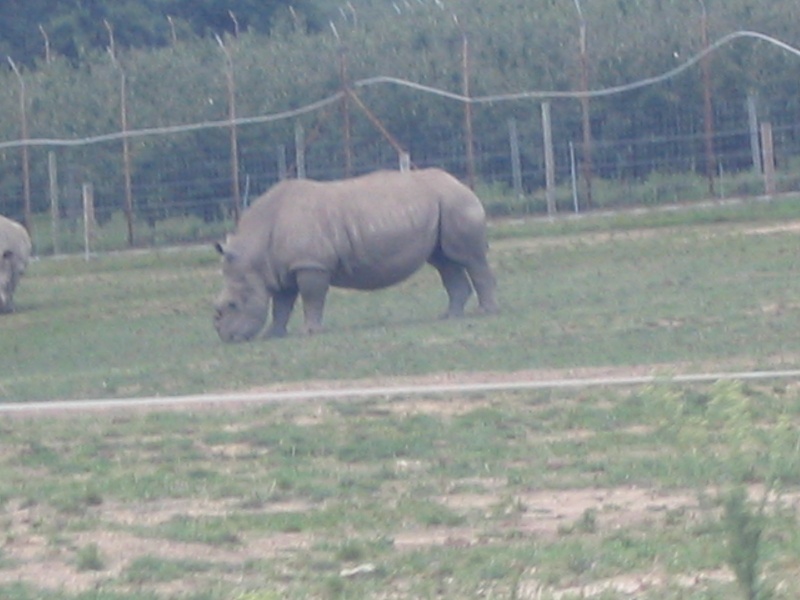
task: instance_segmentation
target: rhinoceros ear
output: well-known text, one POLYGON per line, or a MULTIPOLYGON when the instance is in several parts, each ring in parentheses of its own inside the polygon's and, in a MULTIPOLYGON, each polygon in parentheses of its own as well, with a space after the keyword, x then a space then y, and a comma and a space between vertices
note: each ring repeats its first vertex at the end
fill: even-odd
POLYGON ((214 246, 218 253, 222 255, 227 262, 233 262, 238 258, 238 254, 230 248, 227 242, 216 242, 214 246))

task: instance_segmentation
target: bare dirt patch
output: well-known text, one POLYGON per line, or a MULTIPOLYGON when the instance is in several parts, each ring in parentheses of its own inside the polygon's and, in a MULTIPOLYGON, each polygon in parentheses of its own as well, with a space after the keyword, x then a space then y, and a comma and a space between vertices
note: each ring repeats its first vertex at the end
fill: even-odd
MULTIPOLYGON (((278 532, 267 536, 244 536, 236 545, 220 546, 143 537, 119 529, 120 525, 144 525, 162 523, 176 516, 212 517, 233 510, 228 502, 170 500, 132 506, 109 504, 97 508, 94 515, 105 524, 89 531, 64 533, 55 540, 37 533, 37 523, 48 517, 35 507, 12 507, 6 512, 7 532, 2 548, 5 560, 13 565, 0 569, 0 583, 24 582, 40 588, 80 593, 96 588, 111 580, 123 578, 126 569, 138 558, 211 563, 222 567, 231 582, 243 581, 240 568, 250 560, 264 560, 305 550, 318 542, 312 534, 278 532), (82 571, 77 566, 77 553, 90 545, 95 545, 103 559, 103 569, 82 571)), ((404 552, 437 546, 463 548, 511 533, 535 539, 555 538, 579 523, 591 511, 596 517, 596 527, 605 531, 651 524, 655 526, 672 510, 695 511, 698 503, 693 493, 680 491, 669 493, 634 486, 606 489, 540 490, 505 498, 493 489, 491 480, 481 482, 487 493, 456 493, 438 497, 439 502, 458 511, 506 511, 500 528, 496 522, 489 529, 456 526, 402 529, 392 533, 393 547, 404 552)), ((534 568, 521 579, 520 590, 546 592, 557 598, 591 598, 610 592, 629 598, 648 589, 676 584, 686 588, 700 588, 712 581, 732 581, 732 574, 726 571, 700 572, 681 575, 679 580, 657 571, 612 578, 587 585, 559 590, 548 588, 538 581, 534 568)), ((175 594, 186 592, 208 583, 204 574, 190 574, 178 581, 156 586, 160 593, 175 594)), ((315 510, 312 505, 273 503, 258 509, 266 511, 315 510)))

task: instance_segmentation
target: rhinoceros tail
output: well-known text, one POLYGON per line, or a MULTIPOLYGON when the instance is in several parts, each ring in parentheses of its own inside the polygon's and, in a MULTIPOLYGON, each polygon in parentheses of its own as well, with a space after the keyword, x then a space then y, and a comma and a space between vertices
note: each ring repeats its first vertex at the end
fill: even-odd
POLYGON ((456 186, 449 186, 448 193, 444 194, 440 202, 439 223, 439 245, 443 253, 449 258, 465 266, 475 261, 484 261, 488 246, 486 228, 486 216, 483 206, 478 198, 469 188, 454 180, 456 186))

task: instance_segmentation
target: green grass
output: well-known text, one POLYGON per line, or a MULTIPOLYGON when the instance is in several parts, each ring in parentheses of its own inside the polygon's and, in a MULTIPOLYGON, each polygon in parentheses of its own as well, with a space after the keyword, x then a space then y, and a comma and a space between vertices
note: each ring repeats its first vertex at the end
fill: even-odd
POLYGON ((211 305, 221 285, 217 257, 210 247, 100 256, 88 262, 79 257, 44 259, 32 265, 18 292, 18 313, 2 316, 0 396, 10 401, 187 393, 242 389, 277 382, 420 374, 434 372, 624 365, 628 364, 723 361, 735 365, 791 364, 795 348, 787 331, 797 330, 800 318, 795 300, 800 292, 800 281, 795 275, 795 233, 756 235, 745 233, 744 214, 762 224, 780 224, 790 210, 784 204, 708 209, 702 214, 725 222, 699 225, 689 213, 690 227, 661 227, 650 213, 642 216, 635 231, 630 220, 618 228, 603 217, 572 221, 494 224, 491 258, 497 272, 502 313, 498 317, 437 321, 446 299, 433 269, 426 269, 399 287, 375 293, 331 291, 326 314, 327 333, 310 339, 297 335, 300 317, 295 314, 289 339, 228 346, 220 343, 211 326, 211 305), (585 233, 612 226, 612 234, 585 233))
MULTIPOLYGON (((65 556, 66 568, 104 578, 102 599, 233 598, 256 592, 286 598, 375 597, 391 592, 400 597, 475 597, 488 590, 496 597, 511 598, 514 585, 536 582, 545 592, 651 573, 655 564, 665 581, 678 581, 681 574, 716 573, 726 565, 725 536, 713 502, 699 505, 693 490, 704 490, 728 462, 724 453, 714 452, 716 464, 690 452, 697 434, 688 437, 670 425, 678 411, 710 416, 710 402, 729 393, 712 386, 676 386, 667 383, 638 389, 504 393, 485 398, 410 401, 398 412, 398 400, 254 407, 223 411, 131 413, 13 419, 6 423, 0 473, 7 560, 29 534, 49 539, 51 557, 65 556), (650 490, 650 500, 633 514, 619 495, 634 489, 650 490), (589 505, 541 504, 557 492, 595 499, 589 505), (366 576, 343 577, 339 573, 368 563, 374 566, 366 576), (87 451, 86 437, 109 440, 105 448, 87 451), (16 520, 22 505, 28 521, 16 520), (91 537, 104 530, 113 537, 91 537), (31 454, 31 438, 40 440, 31 454), (109 542, 121 535, 121 547, 109 542)), ((773 581, 792 576, 800 567, 800 541, 789 504, 785 511, 769 512, 764 557, 773 581)), ((768 432, 781 417, 798 423, 799 391, 763 385, 740 388, 753 404, 759 429, 768 432)), ((734 582, 709 580, 692 588, 694 598, 736 597, 734 582)), ((680 597, 678 588, 663 584, 639 597, 655 600, 680 597)), ((753 484, 766 479, 769 466, 756 460, 748 477, 753 484)), ((29 597, 0 583, 4 598, 49 597, 32 591, 29 597)), ((60 600, 83 600, 86 596, 64 590, 48 596, 60 600)), ((14 570, 18 560, 0 562, 0 572, 14 570)))
MULTIPOLYGON (((796 367, 800 312, 796 233, 786 226, 799 217, 787 204, 710 208, 702 217, 684 213, 684 226, 661 222, 657 213, 588 219, 494 223, 491 258, 498 275, 503 312, 496 317, 437 321, 445 300, 434 273, 427 270, 395 289, 370 294, 335 291, 329 301, 326 333, 310 338, 299 336, 297 317, 288 339, 227 346, 217 340, 210 321, 210 305, 220 282, 216 255, 210 247, 34 262, 18 293, 19 312, 2 317, 0 394, 6 402, 249 389, 273 383, 521 369, 631 368, 642 364, 663 375, 663 383, 645 386, 279 404, 275 405, 2 417, 0 426, 0 596, 12 600, 263 600, 275 598, 549 598, 565 590, 654 577, 636 596, 648 600, 741 598, 729 564, 734 519, 721 520, 726 486, 775 484, 784 501, 767 510, 758 559, 776 600, 791 600, 800 566, 796 505, 800 388, 792 381, 715 385, 670 385, 670 372, 796 367), (785 230, 758 234, 754 229, 780 227, 785 230)), ((619 597, 612 588, 599 598, 619 597)))

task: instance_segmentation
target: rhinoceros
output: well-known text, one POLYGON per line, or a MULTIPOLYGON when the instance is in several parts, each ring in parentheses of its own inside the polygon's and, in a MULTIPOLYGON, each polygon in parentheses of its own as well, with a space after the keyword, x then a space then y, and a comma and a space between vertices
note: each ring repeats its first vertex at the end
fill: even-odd
POLYGON ((31 253, 31 240, 25 228, 20 224, 0 215, 0 313, 8 313, 14 310, 13 296, 18 283, 28 264, 31 253))
POLYGON ((305 333, 321 331, 325 299, 330 286, 362 290, 374 290, 397 284, 412 275, 427 262, 438 270, 449 300, 445 317, 461 316, 474 287, 482 313, 496 313, 495 278, 487 260, 486 216, 478 196, 451 175, 437 168, 414 171, 382 171, 339 181, 285 180, 276 184, 244 211, 234 234, 215 246, 222 257, 224 288, 216 301, 214 325, 223 342, 251 341, 264 327, 272 301, 272 320, 265 337, 283 337, 298 294, 303 304, 305 333))

